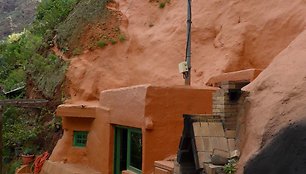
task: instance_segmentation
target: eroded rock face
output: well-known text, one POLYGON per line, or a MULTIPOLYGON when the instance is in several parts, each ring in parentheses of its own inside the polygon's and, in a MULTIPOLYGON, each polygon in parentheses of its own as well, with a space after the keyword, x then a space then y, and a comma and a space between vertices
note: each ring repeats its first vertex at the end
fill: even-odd
POLYGON ((287 127, 283 128, 270 143, 265 146, 255 157, 248 162, 244 170, 244 174, 293 174, 306 174, 306 122, 301 120, 301 122, 292 124, 287 127))
MULTIPOLYGON (((74 100, 93 100, 98 98, 100 91, 107 89, 146 83, 169 85, 183 85, 184 81, 178 71, 177 64, 184 60, 186 37, 186 1, 172 0, 164 9, 160 9, 156 3, 147 1, 117 0, 118 6, 112 9, 120 11, 123 16, 122 24, 120 28, 127 38, 125 42, 88 52, 73 59, 67 74, 67 78, 71 95, 74 100)), ((192 44, 192 86, 204 86, 209 78, 221 73, 251 68, 263 69, 267 67, 273 59, 295 39, 305 28, 306 5, 304 0, 289 1, 285 0, 229 0, 192 0, 193 7, 192 44)))
MULTIPOLYGON (((208 79, 223 72, 227 72, 250 68, 266 69, 254 82, 245 89, 250 92, 245 118, 242 123, 243 125, 241 141, 242 155, 240 160, 238 173, 243 173, 243 165, 257 152, 268 143, 279 130, 303 118, 306 112, 306 84, 306 34, 305 30, 306 24, 306 5, 305 0, 288 1, 284 0, 193 0, 192 52, 192 86, 204 86, 208 79)), ((119 10, 123 15, 124 22, 121 29, 127 37, 126 42, 87 52, 72 59, 67 75, 69 92, 72 97, 72 102, 83 100, 96 100, 102 90, 147 83, 161 85, 182 85, 184 82, 177 69, 177 64, 184 60, 185 50, 186 2, 174 0, 162 10, 155 4, 147 1, 117 0, 119 6, 112 10, 119 10)))
MULTIPOLYGON (((240 159, 238 173, 243 173, 243 165, 257 153, 261 153, 262 148, 266 146, 270 142, 281 129, 285 128, 294 123, 297 123, 301 120, 305 119, 306 107, 305 105, 306 101, 306 49, 306 31, 304 31, 285 49, 277 56, 276 56, 271 64, 249 85, 244 88, 244 90, 250 91, 250 96, 247 98, 248 102, 244 119, 241 124, 243 128, 241 131, 243 135, 241 138, 242 142, 242 155, 240 159)), ((290 165, 295 166, 295 163, 288 163, 287 168, 290 165)), ((272 162, 268 165, 278 165, 272 162)), ((298 136, 292 136, 293 139, 298 136)), ((302 133, 300 136, 304 136, 302 133)))

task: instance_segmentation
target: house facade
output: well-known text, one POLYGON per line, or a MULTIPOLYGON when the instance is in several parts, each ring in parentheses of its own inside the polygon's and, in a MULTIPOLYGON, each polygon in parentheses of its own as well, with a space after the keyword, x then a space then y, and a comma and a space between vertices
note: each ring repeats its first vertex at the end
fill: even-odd
POLYGON ((60 105, 57 110, 57 115, 61 117, 64 132, 63 136, 58 142, 50 158, 45 164, 42 170, 42 174, 64 174, 75 173, 84 174, 92 173, 103 174, 136 173, 151 174, 154 170, 154 161, 160 160, 177 153, 183 127, 183 114, 212 114, 212 95, 215 90, 214 88, 167 87, 144 85, 110 90, 101 92, 99 101, 68 104, 60 105))

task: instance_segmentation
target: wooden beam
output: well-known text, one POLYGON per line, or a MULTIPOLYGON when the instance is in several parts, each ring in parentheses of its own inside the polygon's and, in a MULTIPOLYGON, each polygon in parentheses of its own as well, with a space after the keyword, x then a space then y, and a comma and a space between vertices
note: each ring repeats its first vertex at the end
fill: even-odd
POLYGON ((33 105, 37 106, 38 105, 44 105, 48 103, 48 100, 42 99, 7 99, 3 100, 0 100, 0 105, 11 105, 18 106, 27 105, 25 106, 33 105))

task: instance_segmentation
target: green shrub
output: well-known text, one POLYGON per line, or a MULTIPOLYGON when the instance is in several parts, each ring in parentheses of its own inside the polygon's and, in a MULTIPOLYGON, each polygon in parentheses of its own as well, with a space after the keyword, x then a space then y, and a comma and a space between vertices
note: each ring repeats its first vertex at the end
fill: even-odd
MULTIPOLYGON (((79 1, 73 10, 66 19, 65 22, 60 23, 57 29, 58 34, 57 35, 57 42, 59 46, 59 47, 63 47, 67 45, 72 48, 75 45, 80 45, 80 38, 85 30, 86 26, 89 24, 94 25, 98 22, 102 22, 100 23, 106 22, 108 18, 111 13, 111 11, 106 8, 107 3, 111 1, 112 0, 81 0, 83 1, 79 1)), ((106 45, 102 43, 101 43, 99 47, 105 47, 106 45)), ((101 42, 96 40, 92 43, 96 44, 96 42, 101 42)))
POLYGON ((165 7, 166 3, 164 2, 160 2, 159 7, 159 8, 163 9, 165 7))
POLYGON ((33 24, 34 30, 37 34, 42 35, 49 29, 53 29, 62 21, 67 17, 70 12, 79 1, 80 0, 42 0, 40 4, 38 5, 37 10, 36 19, 33 24))
POLYGON ((121 34, 118 36, 118 38, 120 42, 124 42, 126 39, 125 35, 121 34))
POLYGON ((7 173, 8 174, 15 174, 16 169, 20 168, 22 163, 21 160, 17 160, 13 162, 9 165, 9 167, 7 173))
MULTIPOLYGON (((80 0, 42 0, 37 10, 36 18, 30 28, 19 34, 13 36, 6 41, 0 42, 0 85, 9 90, 13 88, 16 84, 29 82, 34 83, 33 91, 39 90, 39 95, 49 99, 57 99, 55 95, 60 88, 63 82, 68 64, 49 51, 49 47, 53 45, 53 38, 56 33, 55 30, 60 22, 64 21, 67 17, 69 13, 80 0)), ((32 110, 13 107, 6 107, 3 116, 3 148, 4 156, 9 166, 5 166, 6 171, 9 174, 15 173, 15 169, 19 167, 19 161, 16 161, 22 147, 30 147, 36 152, 38 148, 53 146, 49 145, 42 146, 43 143, 50 143, 53 133, 50 133, 49 126, 45 127, 46 122, 45 115, 51 116, 36 108, 32 110), (47 141, 42 141, 38 138, 44 139, 47 141)), ((0 99, 4 99, 7 97, 0 93, 0 99)), ((65 45, 61 48, 68 50, 68 46, 65 45)))
POLYGON ((164 1, 159 3, 159 8, 163 9, 164 7, 165 9, 166 4, 170 4, 171 0, 164 0, 164 1))
POLYGON ((109 41, 112 45, 116 44, 118 42, 112 38, 110 38, 109 41))
POLYGON ((102 48, 106 46, 107 46, 107 44, 104 40, 100 40, 100 42, 99 40, 97 44, 98 46, 98 47, 102 48))
POLYGON ((56 93, 57 87, 61 86, 64 80, 66 71, 68 64, 53 54, 49 54, 46 58, 38 54, 33 57, 32 58, 32 63, 28 65, 28 71, 35 83, 37 87, 45 96, 49 98, 53 98, 55 93, 56 93))
POLYGON ((24 68, 17 68, 19 69, 15 69, 11 71, 6 79, 2 81, 0 81, 1 84, 2 82, 5 91, 9 91, 14 89, 15 88, 20 86, 15 86, 19 84, 24 84, 24 83, 26 79, 26 75, 24 70, 22 69, 24 68))
POLYGON ((235 174, 236 172, 236 165, 237 161, 234 159, 233 159, 229 160, 229 161, 225 166, 224 164, 223 171, 227 174, 235 174))
POLYGON ((22 154, 25 155, 30 155, 34 154, 34 151, 32 147, 24 147, 23 150, 22 154))

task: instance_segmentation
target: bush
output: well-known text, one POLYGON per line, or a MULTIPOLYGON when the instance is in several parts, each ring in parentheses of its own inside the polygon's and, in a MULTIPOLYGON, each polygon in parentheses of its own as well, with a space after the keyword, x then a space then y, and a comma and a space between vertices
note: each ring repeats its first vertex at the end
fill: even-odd
POLYGON ((68 64, 53 54, 49 54, 46 59, 40 55, 37 55, 32 58, 32 62, 28 67, 28 71, 34 81, 34 82, 37 87, 45 96, 49 98, 53 98, 56 92, 57 88, 58 87, 62 84, 65 78, 65 75, 68 64))
MULTIPOLYGON (((7 90, 13 89, 16 84, 21 83, 25 84, 27 79, 31 79, 34 84, 34 88, 42 92, 43 96, 50 99, 54 99, 56 92, 60 87, 65 77, 65 73, 67 68, 67 63, 50 52, 49 48, 53 43, 53 38, 55 29, 60 22, 66 19, 69 13, 80 0, 42 0, 37 9, 36 18, 30 28, 21 33, 14 34, 5 41, 0 43, 0 86, 7 90)), ((20 166, 20 162, 16 160, 21 148, 26 147, 31 147, 35 152, 42 148, 42 144, 51 141, 51 137, 47 137, 53 135, 50 131, 49 127, 44 127, 46 120, 43 120, 46 114, 49 118, 51 114, 45 113, 37 108, 29 110, 13 107, 7 107, 3 115, 3 151, 6 162, 9 166, 6 165, 6 171, 10 174, 15 173, 15 169, 20 166), (47 140, 45 141, 40 141, 39 137, 47 140), (14 162, 9 161, 14 160, 14 162)), ((4 99, 7 97, 0 93, 0 99, 4 99)), ((46 144, 44 147, 50 146, 46 144)))
POLYGON ((32 147, 24 147, 23 150, 22 154, 25 155, 33 155, 34 153, 34 151, 32 147))
POLYGON ((22 163, 21 160, 15 160, 17 161, 13 161, 9 166, 7 174, 15 174, 16 168, 17 170, 20 166, 21 168, 22 163))
POLYGON ((98 46, 98 47, 102 48, 106 46, 107 46, 107 44, 104 40, 100 40, 100 42, 99 40, 97 44, 98 46))
POLYGON ((39 132, 39 126, 36 122, 35 119, 30 119, 28 118, 32 116, 30 114, 23 109, 15 107, 8 107, 5 111, 3 115, 3 135, 4 149, 6 148, 10 148, 19 146, 35 139, 37 136, 39 132))
POLYGON ((229 160, 229 161, 225 166, 224 164, 223 171, 227 174, 235 174, 236 172, 236 165, 237 161, 233 159, 229 160))
POLYGON ((159 8, 163 9, 166 5, 166 4, 170 4, 171 0, 164 0, 164 1, 159 3, 159 8))
POLYGON ((42 0, 38 7, 37 8, 36 20, 34 22, 34 30, 36 34, 42 35, 49 29, 53 29, 61 22, 67 17, 70 12, 79 1, 80 0, 42 0))
POLYGON ((120 34, 118 38, 120 42, 124 42, 126 39, 125 35, 121 34, 120 34))
POLYGON ((159 7, 160 9, 161 7, 161 9, 165 7, 166 3, 164 2, 160 2, 159 7))
POLYGON ((112 45, 116 44, 118 42, 112 38, 110 38, 109 41, 112 45))
MULTIPOLYGON (((58 28, 57 26, 58 36, 57 41, 60 48, 61 46, 61 48, 68 45, 69 47, 73 47, 73 45, 81 45, 80 41, 79 39, 82 34, 84 31, 85 27, 89 24, 93 24, 97 23, 97 21, 101 22, 102 21, 106 21, 106 20, 111 13, 106 7, 107 3, 111 1, 112 0, 82 0, 84 1, 79 1, 79 2, 75 7, 74 12, 71 13, 67 18, 65 22, 59 24, 58 28)), ((106 45, 101 43, 99 47, 105 47, 106 45)), ((97 41, 93 42, 96 43, 97 41)))
POLYGON ((19 87, 18 84, 24 84, 24 83, 26 79, 26 75, 24 69, 20 68, 16 69, 11 71, 6 79, 2 81, 0 81, 1 84, 2 82, 5 91, 9 91, 15 89, 13 88, 19 87))

